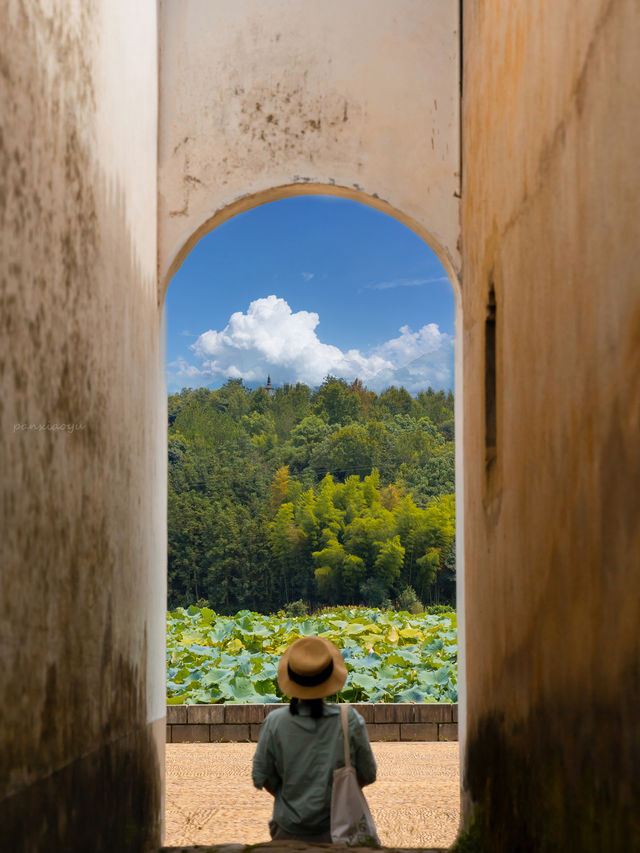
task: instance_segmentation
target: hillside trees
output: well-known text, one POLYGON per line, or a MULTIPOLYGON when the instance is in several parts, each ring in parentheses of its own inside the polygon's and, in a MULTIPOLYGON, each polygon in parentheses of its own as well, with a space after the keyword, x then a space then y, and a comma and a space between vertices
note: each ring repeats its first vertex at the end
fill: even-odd
POLYGON ((357 603, 376 605, 387 599, 395 600, 410 585, 423 601, 454 601, 455 579, 452 418, 454 396, 430 390, 413 399, 405 390, 392 388, 378 397, 357 382, 350 385, 329 376, 315 394, 306 385, 286 386, 269 395, 264 389, 250 390, 234 379, 218 390, 185 390, 169 398, 169 548, 169 606, 187 605, 203 598, 217 611, 230 613, 246 607, 268 613, 301 598, 311 605, 357 603))

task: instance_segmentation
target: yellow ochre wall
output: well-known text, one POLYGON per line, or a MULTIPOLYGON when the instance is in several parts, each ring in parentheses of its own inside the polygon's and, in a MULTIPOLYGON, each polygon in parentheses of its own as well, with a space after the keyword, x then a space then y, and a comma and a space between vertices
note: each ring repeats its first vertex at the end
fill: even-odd
POLYGON ((467 751, 464 760, 467 814, 473 814, 486 851, 629 851, 640 846, 640 663, 640 201, 640 13, 634 0, 514 3, 510 0, 468 0, 463 4, 462 191, 462 266, 464 314, 467 751), (491 280, 496 294, 497 456, 487 465, 484 392, 486 308, 491 280))

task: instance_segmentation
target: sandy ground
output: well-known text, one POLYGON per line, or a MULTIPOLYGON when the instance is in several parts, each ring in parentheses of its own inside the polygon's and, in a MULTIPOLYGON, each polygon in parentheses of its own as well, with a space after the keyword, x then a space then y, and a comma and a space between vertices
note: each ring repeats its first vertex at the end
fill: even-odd
MULTIPOLYGON (((272 797, 265 792, 253 789, 250 773, 255 744, 247 743, 221 744, 166 744, 166 800, 165 845, 244 843, 253 844, 270 840, 267 825, 272 809, 272 797)), ((364 790, 384 846, 413 848, 446 847, 453 843, 457 832, 459 816, 459 752, 457 743, 372 743, 378 767, 378 781, 364 790)))

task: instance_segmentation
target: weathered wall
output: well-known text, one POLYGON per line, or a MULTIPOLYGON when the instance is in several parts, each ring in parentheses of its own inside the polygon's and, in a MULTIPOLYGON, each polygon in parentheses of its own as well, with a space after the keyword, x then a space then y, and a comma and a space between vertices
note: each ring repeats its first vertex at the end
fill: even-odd
POLYGON ((156 286, 156 204, 157 58, 155 1, 84 0, 3 1, 0 82, 0 318, 1 516, 2 614, 0 620, 0 845, 5 850, 153 850, 159 841, 164 724, 165 418, 160 312, 156 286), (29 425, 79 425, 77 429, 29 429, 29 425))
POLYGON ((161 0, 160 34, 161 46, 159 177, 160 278, 163 289, 194 243, 222 219, 262 202, 302 192, 331 192, 366 201, 396 215, 399 210, 436 250, 451 274, 458 267, 459 203, 459 55, 458 4, 447 0, 326 0, 307 4, 292 0, 235 0, 161 0))
MULTIPOLYGON (((407 222, 435 248, 452 276, 458 268, 458 4, 441 0, 324 2, 165 0, 161 3, 160 164, 156 164, 156 5, 154 1, 4 0, 0 68, 0 301, 2 598, 0 690, 10 701, 0 705, 0 837, 15 850, 145 850, 158 844, 164 704, 165 410, 159 300, 172 273, 201 234, 231 214, 286 194, 324 190, 369 202, 407 222), (29 429, 29 425, 80 425, 74 429, 29 429)), ((468 692, 465 786, 485 849, 496 852, 628 851, 639 836, 638 626, 640 370, 640 190, 635 154, 640 115, 639 20, 632 0, 537 3, 469 0, 464 4, 463 197, 465 491, 457 490, 465 516, 468 692), (497 302, 497 447, 487 460, 484 417, 485 320, 491 282, 497 302)))
POLYGON ((639 843, 640 701, 638 623, 640 536, 640 189, 637 159, 640 116, 640 17, 634 0, 597 0, 524 3, 472 0, 464 4, 463 135, 463 266, 465 377, 465 435, 468 745, 465 780, 487 851, 628 851, 639 843), (483 377, 486 304, 491 280, 495 283, 497 310, 497 458, 485 465, 483 377))

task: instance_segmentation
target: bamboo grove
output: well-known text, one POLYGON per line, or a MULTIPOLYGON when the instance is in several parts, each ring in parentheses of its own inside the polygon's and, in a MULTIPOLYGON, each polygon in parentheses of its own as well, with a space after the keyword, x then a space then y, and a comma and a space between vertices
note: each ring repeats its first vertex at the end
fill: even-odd
POLYGON ((229 615, 245 608, 265 614, 293 604, 313 610, 326 605, 395 606, 399 599, 417 609, 421 603, 455 603, 453 394, 429 389, 413 398, 405 389, 393 387, 378 395, 362 386, 329 376, 316 391, 303 384, 286 385, 273 391, 247 388, 240 380, 229 380, 221 389, 187 389, 169 397, 168 596, 170 608, 199 603, 229 615))

